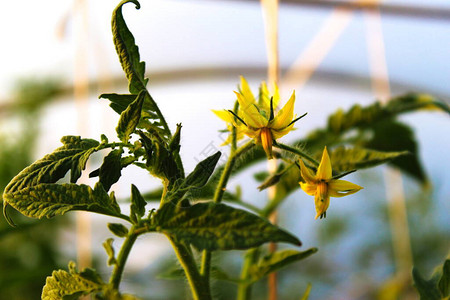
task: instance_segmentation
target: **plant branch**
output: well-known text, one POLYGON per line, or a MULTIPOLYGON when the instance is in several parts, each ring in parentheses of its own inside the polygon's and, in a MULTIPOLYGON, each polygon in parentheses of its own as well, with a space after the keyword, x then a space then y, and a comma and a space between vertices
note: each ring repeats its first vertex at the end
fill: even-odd
POLYGON ((177 257, 184 270, 190 286, 192 294, 194 300, 211 300, 211 294, 209 284, 206 284, 204 277, 199 273, 196 263, 192 255, 186 246, 176 241, 172 238, 168 237, 171 243, 177 257))
MULTIPOLYGON (((229 158, 226 164, 222 173, 214 195, 214 203, 220 203, 222 199, 230 176, 235 163, 236 159, 246 151, 253 147, 254 143, 251 141, 236 150, 236 130, 233 126, 232 139, 232 145, 229 158)), ((201 274, 203 278, 208 289, 210 288, 210 282, 209 282, 211 263, 211 259, 212 255, 210 251, 204 250, 202 255, 201 274)), ((235 104, 235 110, 237 110, 237 106, 235 104)))
POLYGON ((316 167, 319 166, 319 162, 304 152, 297 148, 296 148, 280 143, 276 142, 273 146, 280 149, 293 153, 303 158, 304 158, 316 166, 316 167))
POLYGON ((237 158, 244 153, 253 147, 254 145, 253 141, 249 141, 249 142, 245 144, 239 148, 235 151, 232 151, 219 180, 219 182, 216 188, 214 196, 214 202, 219 203, 220 203, 223 197, 229 179, 233 168, 237 158))
POLYGON ((204 282, 205 280, 205 285, 209 287, 210 285, 210 274, 211 262, 212 254, 211 252, 207 250, 203 250, 202 256, 202 260, 200 273, 203 278, 204 282))
POLYGON ((113 289, 118 290, 124 269, 126 261, 133 245, 136 240, 138 235, 135 231, 135 227, 133 225, 130 229, 128 234, 121 248, 116 261, 115 266, 111 275, 109 282, 113 289))
POLYGON ((251 287, 252 283, 250 279, 250 271, 251 267, 256 261, 259 256, 259 248, 254 248, 247 251, 245 255, 241 273, 241 278, 240 276, 241 282, 238 286, 237 300, 249 300, 251 297, 251 287))

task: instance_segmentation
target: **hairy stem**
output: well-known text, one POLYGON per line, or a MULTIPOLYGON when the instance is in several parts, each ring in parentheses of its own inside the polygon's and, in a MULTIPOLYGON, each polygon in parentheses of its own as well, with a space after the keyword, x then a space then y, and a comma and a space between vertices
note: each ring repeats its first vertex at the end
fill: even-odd
POLYGON ((134 226, 130 228, 129 233, 125 239, 124 243, 123 243, 117 258, 115 266, 111 275, 109 283, 111 284, 114 289, 118 290, 124 269, 126 261, 133 245, 137 238, 138 234, 134 231, 135 227, 134 226))
POLYGON ((175 241, 173 238, 169 237, 171 243, 177 257, 184 270, 190 286, 192 294, 193 300, 211 300, 211 294, 209 285, 205 280, 203 276, 199 273, 196 263, 191 253, 188 248, 184 245, 175 241))
POLYGON ((249 277, 250 273, 250 268, 256 261, 259 256, 259 248, 254 248, 247 251, 245 255, 240 278, 243 282, 239 283, 238 287, 237 300, 249 300, 251 297, 251 288, 252 284, 249 277))
POLYGON ((204 280, 206 286, 210 287, 210 274, 211 262, 212 254, 211 252, 207 250, 203 250, 202 257, 201 268, 200 273, 204 280))
MULTIPOLYGON (((225 166, 218 183, 214 196, 214 203, 220 203, 224 194, 229 177, 230 178, 233 167, 237 158, 248 150, 254 145, 252 141, 244 145, 236 150, 236 130, 234 127, 233 136, 233 144, 230 152, 230 156, 225 166)), ((205 281, 208 287, 210 286, 209 282, 211 263, 211 259, 212 255, 210 251, 204 250, 202 255, 201 274, 205 281)))
POLYGON ((220 203, 223 197, 227 184, 232 172, 232 170, 237 159, 241 155, 253 147, 254 145, 253 141, 249 141, 249 142, 245 144, 239 148, 235 151, 232 151, 219 180, 219 182, 216 188, 214 196, 214 202, 219 203, 220 203))
POLYGON ((280 143, 276 142, 273 146, 280 149, 293 153, 307 160, 313 164, 317 167, 319 164, 319 162, 304 152, 297 148, 296 148, 280 143))

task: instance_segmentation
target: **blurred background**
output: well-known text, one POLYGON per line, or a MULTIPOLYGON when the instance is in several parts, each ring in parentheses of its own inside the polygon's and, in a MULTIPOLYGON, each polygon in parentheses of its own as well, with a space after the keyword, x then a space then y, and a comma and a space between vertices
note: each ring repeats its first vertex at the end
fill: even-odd
MULTIPOLYGON (((428 93, 448 102, 450 95, 450 2, 442 0, 367 2, 289 0, 279 2, 279 49, 282 98, 286 101, 292 90, 297 90, 296 114, 309 114, 297 124, 298 130, 283 141, 288 142, 304 137, 311 129, 325 126, 328 115, 340 107, 345 109, 356 103, 365 105, 410 91, 428 93)), ((402 253, 395 253, 396 234, 386 194, 386 166, 350 175, 349 180, 366 188, 357 194, 332 201, 326 220, 314 221, 313 200, 301 191, 294 193, 283 203, 279 214, 280 224, 302 240, 304 249, 318 246, 319 252, 306 260, 291 266, 279 274, 279 299, 299 299, 308 282, 312 284, 311 299, 417 299, 410 278, 399 278, 399 274, 409 273, 412 264, 427 275, 448 256, 450 225, 449 218, 450 206, 449 117, 440 112, 420 112, 403 115, 400 119, 414 129, 424 170, 429 183, 426 187, 415 179, 403 176, 402 182, 408 230, 399 233, 407 241, 402 253)), ((110 27, 111 14, 118 1, 81 0, 65 1, 38 1, 23 0, 20 8, 12 1, 2 3, 0 14, 1 49, 0 64, 0 192, 10 179, 28 164, 59 147, 62 135, 77 135, 98 140, 103 132, 113 141, 118 117, 109 107, 107 100, 97 99, 100 93, 126 93, 127 84, 114 50, 110 27)), ((183 124, 182 155, 186 170, 190 170, 212 150, 222 148, 224 124, 211 113, 211 109, 232 108, 240 75, 246 76, 255 92, 261 81, 267 79, 267 57, 263 14, 259 1, 146 0, 138 12, 132 4, 124 6, 124 16, 140 50, 142 60, 146 61, 149 89, 173 130, 177 122, 183 124)), ((69 260, 89 260, 107 278, 111 269, 107 267, 102 242, 112 235, 106 228, 110 218, 73 213, 50 220, 31 220, 11 211, 18 228, 12 228, 0 217, 0 287, 2 299, 38 299, 46 278, 55 268, 65 268, 69 260)), ((184 299, 187 293, 184 280, 165 280, 157 276, 176 266, 172 251, 164 236, 151 235, 140 238, 131 254, 122 286, 123 290, 140 295, 145 299, 184 299)), ((127 200, 132 182, 144 193, 159 185, 140 168, 131 167, 123 171, 123 179, 112 187, 118 197, 127 200)), ((250 174, 268 168, 263 162, 231 181, 231 188, 243 185, 243 198, 260 208, 268 201, 266 193, 257 191, 258 183, 250 174)), ((231 251, 214 257, 233 277, 238 277, 243 251, 231 251)), ((235 289, 231 283, 216 281, 213 290, 219 299, 234 299, 235 289)), ((255 290, 255 299, 265 299, 265 282, 260 282, 255 290)), ((90 159, 90 170, 101 165, 102 152, 90 159)), ((94 183, 89 178, 81 178, 86 183, 94 183)))

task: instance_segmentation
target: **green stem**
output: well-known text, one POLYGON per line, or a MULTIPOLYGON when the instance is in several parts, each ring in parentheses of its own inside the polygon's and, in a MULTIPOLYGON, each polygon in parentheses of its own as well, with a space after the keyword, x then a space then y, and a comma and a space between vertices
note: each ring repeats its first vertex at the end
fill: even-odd
MULTIPOLYGON (((218 183, 214 196, 214 203, 220 203, 223 197, 227 184, 232 172, 236 159, 246 151, 253 147, 254 143, 251 141, 243 146, 236 150, 235 147, 235 136, 234 139, 234 147, 233 144, 230 152, 230 156, 225 166, 218 183)), ((210 251, 204 250, 202 255, 201 274, 209 290, 209 283, 211 260, 212 255, 210 251)), ((234 137, 237 132, 233 132, 234 137)))
POLYGON ((202 260, 200 273, 203 278, 205 285, 209 287, 210 285, 210 274, 211 262, 212 254, 211 252, 207 250, 203 250, 202 256, 202 260))
POLYGON ((219 180, 219 182, 216 188, 214 196, 214 202, 219 203, 220 203, 223 197, 224 193, 226 189, 226 186, 231 175, 232 171, 233 168, 237 158, 244 153, 253 147, 254 145, 253 141, 249 141, 249 142, 245 144, 239 148, 235 151, 232 151, 219 180))
POLYGON ((147 95, 149 100, 152 104, 153 108, 158 116, 161 124, 164 128, 168 134, 170 139, 172 135, 167 123, 164 117, 156 103, 148 91, 147 89, 146 91, 146 95, 147 95))
POLYGON ((198 270, 196 263, 192 255, 185 245, 182 244, 175 241, 173 238, 169 237, 171 243, 177 257, 184 270, 190 286, 192 294, 194 300, 208 300, 212 299, 209 284, 206 284, 204 277, 202 277, 198 270))
POLYGON ((133 225, 130 229, 129 233, 125 239, 124 243, 123 243, 117 258, 115 266, 111 275, 109 283, 111 284, 114 289, 118 290, 121 279, 124 269, 126 261, 133 245, 136 240, 138 235, 135 231, 135 227, 133 225))
POLYGON ((249 277, 250 273, 250 269, 251 267, 256 261, 259 256, 259 253, 258 248, 255 248, 251 249, 246 252, 241 273, 241 277, 240 278, 242 281, 238 286, 237 300, 248 300, 251 298, 252 284, 249 277))
POLYGON ((293 153, 302 157, 314 164, 315 166, 319 166, 319 162, 304 152, 297 148, 292 147, 281 143, 276 142, 273 146, 280 149, 293 153))

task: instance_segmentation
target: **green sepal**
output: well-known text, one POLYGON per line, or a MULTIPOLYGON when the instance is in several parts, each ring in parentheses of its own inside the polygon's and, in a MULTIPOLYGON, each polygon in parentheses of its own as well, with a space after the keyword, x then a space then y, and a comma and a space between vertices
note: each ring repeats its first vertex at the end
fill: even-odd
POLYGON ((145 89, 148 79, 145 78, 145 62, 141 62, 139 52, 138 46, 136 46, 134 37, 128 28, 123 18, 122 11, 122 6, 130 1, 136 5, 136 9, 140 9, 140 3, 136 0, 122 0, 113 12, 112 19, 112 26, 113 40, 120 62, 129 82, 129 90, 131 94, 137 94, 145 89))
POLYGON ((146 94, 146 90, 142 90, 137 96, 135 100, 121 113, 120 117, 116 131, 120 140, 125 143, 127 143, 129 139, 131 134, 134 133, 141 119, 142 108, 146 94))
POLYGON ((294 165, 295 164, 291 164, 287 166, 283 165, 285 164, 280 164, 277 169, 277 171, 273 174, 269 176, 268 172, 264 175, 267 175, 262 184, 257 187, 261 191, 276 184, 281 180, 282 176, 288 172, 294 165))
POLYGON ((88 211, 116 217, 123 217, 120 213, 120 209, 113 195, 109 196, 103 188, 100 183, 97 183, 94 189, 87 185, 67 184, 42 184, 25 188, 13 193, 4 194, 4 200, 10 205, 26 216, 34 218, 50 218, 56 215, 62 215, 69 211, 78 210, 88 211))
POLYGON ((450 284, 450 261, 448 258, 441 267, 436 268, 433 274, 429 280, 424 279, 423 277, 416 268, 413 268, 412 274, 414 285, 419 293, 421 300, 438 300, 445 299, 449 296, 450 284))
POLYGON ((65 176, 68 171, 71 170, 71 182, 75 183, 81 175, 82 170, 84 170, 88 157, 94 152, 98 150, 99 142, 91 139, 82 139, 78 136, 64 136, 61 140, 63 146, 56 149, 53 153, 45 155, 42 159, 38 160, 23 170, 11 180, 4 190, 5 194, 13 193, 22 189, 44 183, 54 183, 65 176))
POLYGON ((121 176, 122 165, 121 160, 121 156, 124 150, 120 149, 112 151, 105 157, 101 166, 99 170, 99 180, 102 185, 107 192, 112 185, 118 181, 121 176))
POLYGON ((317 252, 319 250, 316 248, 311 248, 305 251, 299 251, 290 249, 277 251, 269 254, 260 259, 258 263, 252 266, 249 271, 250 276, 253 282, 257 281, 261 279, 271 273, 277 271, 286 266, 293 263, 304 259, 317 252))
POLYGON ((113 238, 109 238, 102 244, 106 252, 108 257, 107 264, 109 266, 111 266, 117 263, 115 256, 115 252, 113 247, 112 245, 114 241, 114 239, 113 238))
POLYGON ((139 219, 144 216, 145 212, 145 207, 147 203, 136 186, 133 183, 131 186, 131 209, 130 216, 134 223, 137 224, 138 220, 139 219))
POLYGON ((156 231, 163 233, 172 237, 178 241, 193 245, 197 249, 201 250, 205 249, 210 251, 219 250, 244 249, 255 247, 267 242, 285 242, 300 246, 301 242, 296 237, 274 225, 262 218, 249 212, 218 203, 199 203, 186 208, 176 206, 171 203, 167 203, 160 208, 155 214, 152 225, 156 231))
POLYGON ((79 299, 80 296, 87 295, 100 291, 104 288, 105 284, 97 273, 92 269, 85 269, 79 273, 77 270, 74 262, 69 262, 69 272, 62 270, 57 270, 53 271, 51 276, 47 277, 45 285, 43 288, 41 298, 43 300, 74 300, 79 299))
POLYGON ((108 223, 107 226, 110 231, 115 235, 119 237, 126 237, 128 234, 128 228, 122 224, 118 223, 108 223))

